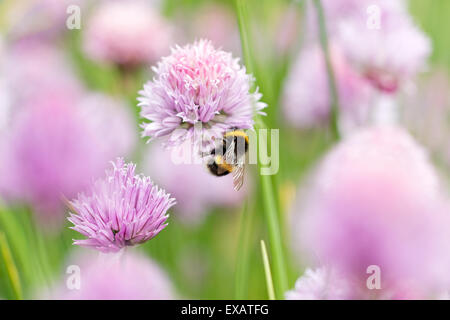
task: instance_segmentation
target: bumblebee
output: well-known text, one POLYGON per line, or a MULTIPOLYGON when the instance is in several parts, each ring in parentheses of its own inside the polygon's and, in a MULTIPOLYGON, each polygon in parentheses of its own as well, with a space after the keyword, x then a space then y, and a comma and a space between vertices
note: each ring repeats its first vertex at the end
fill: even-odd
POLYGON ((245 159, 248 148, 249 140, 248 136, 244 131, 236 129, 225 133, 223 138, 220 144, 210 152, 210 158, 206 165, 208 169, 214 176, 225 176, 232 172, 234 188, 237 192, 241 188, 243 184, 245 163, 245 159))

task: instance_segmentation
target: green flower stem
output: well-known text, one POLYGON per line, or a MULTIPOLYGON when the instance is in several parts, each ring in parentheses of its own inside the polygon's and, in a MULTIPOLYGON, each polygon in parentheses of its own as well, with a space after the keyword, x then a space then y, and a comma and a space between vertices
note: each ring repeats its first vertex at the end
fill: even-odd
POLYGON ((282 240, 280 229, 278 213, 276 207, 275 197, 271 177, 269 176, 261 176, 261 179, 265 210, 264 211, 268 227, 269 239, 269 247, 273 261, 276 292, 278 298, 282 299, 287 289, 287 271, 284 258, 282 240))
MULTIPOLYGON (((287 277, 283 250, 282 239, 280 230, 278 210, 277 209, 275 196, 271 176, 261 175, 261 182, 264 208, 264 212, 267 224, 269 237, 269 246, 274 265, 274 274, 276 294, 278 298, 282 299, 287 288, 287 277)), ((249 36, 249 28, 247 24, 248 16, 246 4, 246 0, 235 0, 235 4, 238 21, 245 64, 249 73, 254 73, 254 67, 251 40, 249 36)), ((256 129, 263 129, 267 128, 260 116, 256 114, 256 129)), ((261 165, 259 162, 258 168, 259 170, 261 165)))
POLYGON ((32 254, 29 251, 30 244, 28 241, 26 233, 22 225, 18 220, 19 213, 10 211, 8 208, 7 210, 1 202, 0 204, 0 227, 1 229, 9 239, 10 244, 13 251, 16 254, 17 262, 24 278, 24 283, 34 283, 38 278, 38 274, 33 266, 34 266, 34 262, 32 254))
POLYGON ((263 261, 266 278, 267 287, 269 300, 275 300, 275 296, 274 289, 271 272, 269 260, 265 243, 262 239, 261 242, 261 248, 263 261))
POLYGON ((4 262, 6 269, 7 274, 16 299, 20 300, 23 299, 22 290, 18 271, 16 266, 8 244, 7 239, 4 233, 0 231, 0 256, 4 262))
POLYGON ((247 299, 246 291, 248 284, 249 258, 249 248, 252 222, 252 218, 253 208, 249 208, 248 201, 246 201, 243 208, 240 220, 240 226, 238 246, 238 250, 236 263, 235 286, 235 298, 238 300, 247 299))
POLYGON ((326 25, 322 4, 320 0, 312 0, 316 9, 319 27, 320 37, 320 41, 322 49, 325 59, 328 78, 328 84, 330 93, 331 101, 330 127, 332 135, 335 140, 339 140, 340 136, 338 124, 339 106, 339 101, 337 88, 334 70, 332 65, 329 51, 328 40, 326 25))

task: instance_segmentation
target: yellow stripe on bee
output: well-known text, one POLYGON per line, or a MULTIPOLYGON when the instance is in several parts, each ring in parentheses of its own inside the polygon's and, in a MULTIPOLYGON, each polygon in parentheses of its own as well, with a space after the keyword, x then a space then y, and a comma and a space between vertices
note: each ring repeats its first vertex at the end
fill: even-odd
POLYGON ((218 166, 223 169, 227 171, 232 172, 234 168, 233 167, 233 166, 225 162, 222 156, 218 155, 215 157, 215 161, 218 166))
POLYGON ((233 137, 236 136, 244 137, 247 143, 249 142, 249 140, 248 136, 244 131, 240 130, 236 130, 234 131, 226 132, 224 136, 226 137, 233 136, 233 137))

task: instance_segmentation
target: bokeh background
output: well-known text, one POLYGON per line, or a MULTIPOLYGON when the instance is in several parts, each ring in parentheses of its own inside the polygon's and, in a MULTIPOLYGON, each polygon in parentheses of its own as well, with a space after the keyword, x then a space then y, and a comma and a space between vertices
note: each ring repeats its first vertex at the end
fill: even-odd
MULTIPOLYGON (((178 203, 170 212, 169 226, 156 237, 136 249, 156 262, 169 278, 177 297, 195 299, 268 298, 259 240, 268 238, 261 191, 255 168, 250 167, 243 191, 234 192, 230 178, 217 179, 198 166, 174 166, 169 159, 169 154, 154 142, 148 144, 140 136, 140 118, 136 98, 144 83, 153 77, 151 67, 176 44, 183 45, 202 38, 210 39, 215 46, 242 58, 241 42, 234 1, 190 0, 124 1, 56 0, 0 0, 0 299, 55 297, 52 288, 64 285, 67 267, 88 249, 74 247, 72 240, 81 236, 71 230, 62 196, 71 199, 94 179, 102 176, 110 161, 119 156, 137 163, 138 171, 147 174, 160 186, 175 196, 178 203), (81 29, 69 30, 66 26, 68 5, 78 5, 81 9, 81 29), (242 224, 248 229, 241 233, 242 224)), ((266 122, 269 127, 280 129, 280 170, 273 178, 286 258, 288 286, 292 287, 307 265, 298 254, 291 226, 296 204, 300 201, 299 192, 318 162, 334 143, 327 125, 295 123, 296 114, 291 114, 285 94, 298 58, 315 32, 307 18, 307 1, 269 0, 247 0, 247 5, 253 54, 253 72, 264 102, 268 104, 266 122)), ((406 128, 429 152, 435 166, 444 181, 448 182, 450 167, 449 123, 450 115, 450 37, 450 2, 446 0, 412 0, 407 3, 411 18, 430 40, 431 50, 425 66, 400 93, 387 97, 400 106, 396 121, 406 128)), ((318 96, 328 94, 313 85, 311 89, 318 96)), ((313 63, 304 67, 313 69, 313 63)))

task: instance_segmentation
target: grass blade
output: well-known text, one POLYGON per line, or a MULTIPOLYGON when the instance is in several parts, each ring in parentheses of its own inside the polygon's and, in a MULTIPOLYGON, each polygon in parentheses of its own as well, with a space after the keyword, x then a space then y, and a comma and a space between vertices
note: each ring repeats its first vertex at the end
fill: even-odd
MULTIPOLYGON (((287 289, 287 277, 279 222, 279 218, 271 176, 262 175, 261 180, 263 203, 265 208, 264 212, 267 224, 269 236, 269 246, 274 264, 274 271, 275 285, 277 296, 281 298, 287 289)), ((245 64, 248 72, 254 74, 254 63, 252 51, 251 37, 249 35, 247 3, 246 0, 235 0, 235 5, 241 38, 242 48, 245 64)), ((259 115, 256 115, 256 129, 262 129, 267 127, 259 115)), ((258 166, 262 165, 259 162, 258 166)))
POLYGON ((322 4, 320 0, 312 0, 316 9, 319 27, 320 37, 320 41, 325 60, 328 78, 328 84, 330 93, 331 101, 331 105, 330 124, 332 135, 335 140, 339 140, 340 136, 338 124, 339 104, 339 100, 334 70, 332 65, 329 51, 328 40, 326 25, 322 4))
POLYGON ((261 248, 263 261, 266 279, 268 294, 270 300, 275 300, 275 296, 274 289, 271 272, 269 260, 265 243, 262 239, 261 242, 261 248))
POLYGON ((249 208, 248 201, 244 205, 241 216, 240 222, 240 226, 238 246, 238 251, 236 263, 235 286, 235 298, 238 300, 246 299, 246 289, 248 286, 249 257, 249 247, 251 231, 252 221, 252 208, 249 208))
POLYGON ((15 295, 16 299, 20 300, 23 299, 22 290, 19 274, 12 255, 8 244, 7 239, 4 233, 0 231, 0 253, 5 265, 8 277, 12 288, 15 295))

